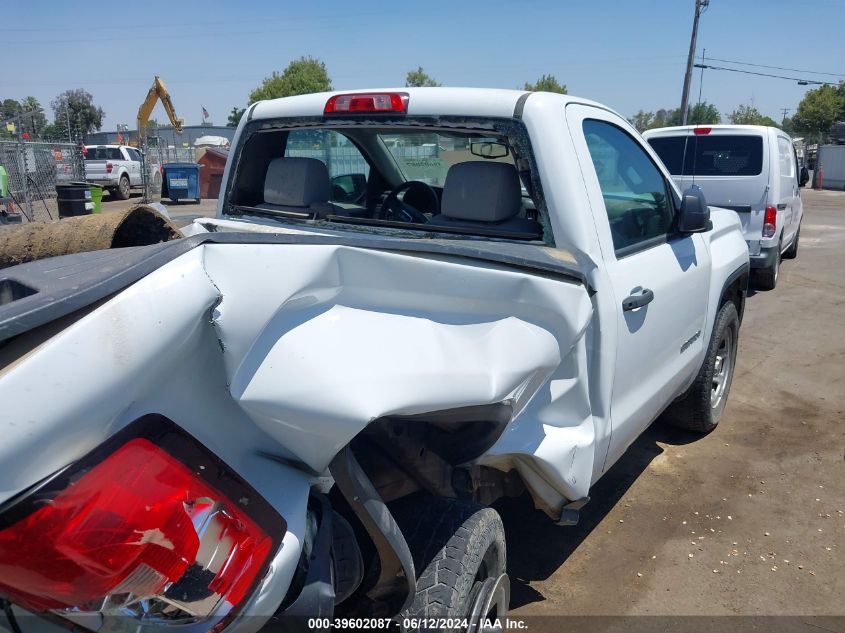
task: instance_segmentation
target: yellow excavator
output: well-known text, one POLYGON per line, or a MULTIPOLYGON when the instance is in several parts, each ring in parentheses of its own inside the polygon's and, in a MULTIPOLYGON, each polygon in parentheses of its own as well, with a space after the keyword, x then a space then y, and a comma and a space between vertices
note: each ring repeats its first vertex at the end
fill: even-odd
MULTIPOLYGON (((145 99, 139 109, 137 118, 138 132, 138 146, 142 151, 142 164, 143 202, 149 202, 149 181, 151 176, 146 159, 146 147, 147 123, 158 99, 160 100, 176 134, 181 134, 184 121, 176 116, 175 110, 169 94, 160 77, 156 75, 145 99)), ((162 176, 158 169, 152 177, 154 189, 160 189, 162 176)))
POLYGON ((175 132, 178 134, 182 133, 183 120, 176 116, 175 110, 169 94, 164 84, 161 80, 159 76, 155 76, 153 84, 139 109, 137 118, 138 132, 139 137, 138 142, 139 147, 143 147, 146 143, 146 127, 157 100, 160 99, 175 132))

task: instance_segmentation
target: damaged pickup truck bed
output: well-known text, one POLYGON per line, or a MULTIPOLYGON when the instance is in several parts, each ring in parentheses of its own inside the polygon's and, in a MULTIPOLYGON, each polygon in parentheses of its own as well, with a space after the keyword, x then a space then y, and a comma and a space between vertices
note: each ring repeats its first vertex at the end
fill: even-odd
POLYGON ((151 246, 62 256, 1 270, 0 429, 0 594, 21 608, 97 631, 133 627, 257 630, 273 618, 391 617, 405 630, 479 627, 484 618, 506 615, 509 595, 502 522, 490 505, 501 496, 527 493, 555 522, 572 525, 589 497, 590 488, 656 417, 699 432, 713 431, 723 413, 733 372, 748 275, 748 253, 734 212, 708 207, 697 189, 680 194, 657 156, 623 118, 601 105, 563 95, 494 90, 412 89, 346 94, 318 94, 257 103, 246 112, 235 136, 216 219, 195 221, 182 240, 151 246))

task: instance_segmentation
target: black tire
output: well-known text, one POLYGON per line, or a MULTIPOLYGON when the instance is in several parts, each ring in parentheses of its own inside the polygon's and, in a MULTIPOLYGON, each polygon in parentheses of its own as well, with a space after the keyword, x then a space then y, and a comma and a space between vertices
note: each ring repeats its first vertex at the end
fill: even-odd
POLYGON ((762 290, 772 290, 776 287, 779 277, 780 264, 782 259, 781 250, 782 244, 778 243, 777 252, 774 262, 770 267, 754 269, 752 275, 755 287, 762 290))
POLYGON ((794 238, 792 243, 786 251, 784 252, 782 257, 785 259, 795 259, 798 253, 800 233, 800 226, 794 238))
POLYGON ((125 200, 129 199, 131 191, 131 187, 129 178, 125 175, 121 176, 118 187, 115 191, 116 197, 121 200, 125 200))
POLYGON ((664 420, 676 427, 705 434, 714 430, 721 419, 728 398, 735 369, 739 322, 736 306, 733 302, 729 301, 720 308, 715 321, 713 332, 702 366, 694 382, 684 395, 673 403, 664 414, 664 420), (717 383, 723 385, 716 401, 714 401, 717 383))
MULTIPOLYGON (((481 586, 488 578, 498 579, 506 571, 506 549, 504 528, 500 517, 495 510, 471 502, 445 498, 413 495, 391 505, 391 511, 406 539, 413 557, 417 576, 416 593, 410 606, 400 618, 467 618, 481 586)), ((498 617, 505 617, 507 610, 506 603, 503 611, 497 611, 498 617)))

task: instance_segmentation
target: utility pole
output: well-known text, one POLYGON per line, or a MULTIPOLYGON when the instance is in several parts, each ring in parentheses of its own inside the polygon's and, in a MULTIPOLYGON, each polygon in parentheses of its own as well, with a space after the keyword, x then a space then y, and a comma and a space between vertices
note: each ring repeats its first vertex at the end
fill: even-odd
POLYGON ((685 76, 680 111, 680 121, 681 125, 686 125, 690 86, 691 86, 693 66, 697 41, 697 36, 700 17, 704 9, 709 6, 709 0, 696 0, 695 7, 695 13, 685 76))
POLYGON ((788 114, 791 110, 790 108, 783 108, 781 109, 782 115, 782 124, 784 123, 786 118, 788 114))

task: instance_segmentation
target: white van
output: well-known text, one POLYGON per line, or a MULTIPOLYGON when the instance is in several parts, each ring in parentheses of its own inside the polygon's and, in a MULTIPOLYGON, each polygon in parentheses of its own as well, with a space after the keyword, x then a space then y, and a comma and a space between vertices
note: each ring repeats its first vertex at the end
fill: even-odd
POLYGON ((808 180, 807 169, 800 169, 791 138, 778 128, 746 125, 715 125, 660 128, 646 131, 643 135, 662 160, 682 191, 694 184, 700 186, 709 205, 735 210, 739 215, 745 240, 748 245, 755 286, 765 289, 773 289, 777 283, 781 258, 793 258, 797 256, 800 227, 803 212, 800 189, 808 180))

